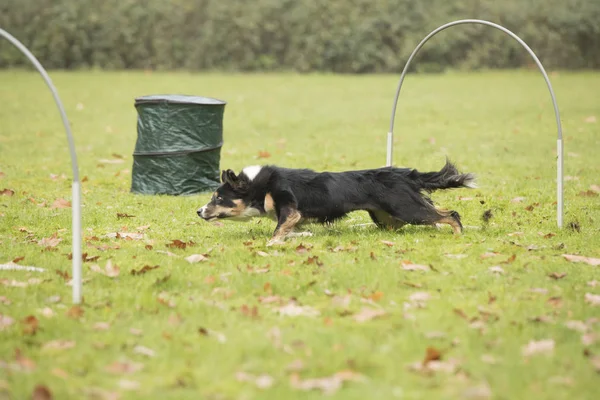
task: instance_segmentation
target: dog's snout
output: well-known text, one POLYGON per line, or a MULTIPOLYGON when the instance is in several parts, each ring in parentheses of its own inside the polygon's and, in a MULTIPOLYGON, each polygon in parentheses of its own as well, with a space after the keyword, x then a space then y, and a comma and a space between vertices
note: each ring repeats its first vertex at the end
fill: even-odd
POLYGON ((200 217, 202 217, 202 214, 204 210, 204 207, 201 207, 201 208, 197 210, 197 215, 200 217))

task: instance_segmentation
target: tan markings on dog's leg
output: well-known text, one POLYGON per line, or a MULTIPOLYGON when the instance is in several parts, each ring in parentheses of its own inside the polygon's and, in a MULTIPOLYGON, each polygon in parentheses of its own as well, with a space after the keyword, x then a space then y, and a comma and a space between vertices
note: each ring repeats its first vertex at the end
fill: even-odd
POLYGON ((274 201, 270 193, 267 193, 265 197, 263 206, 266 212, 268 213, 274 211, 274 201))
POLYGON ((453 217, 449 216, 444 216, 436 222, 439 224, 447 224, 451 226, 455 235, 461 234, 462 230, 461 226, 453 217))
POLYGON ((301 218, 301 214, 296 210, 292 210, 286 219, 281 225, 277 231, 269 241, 267 245, 270 246, 274 244, 280 244, 284 242, 285 238, 293 229, 295 225, 299 222, 301 218))

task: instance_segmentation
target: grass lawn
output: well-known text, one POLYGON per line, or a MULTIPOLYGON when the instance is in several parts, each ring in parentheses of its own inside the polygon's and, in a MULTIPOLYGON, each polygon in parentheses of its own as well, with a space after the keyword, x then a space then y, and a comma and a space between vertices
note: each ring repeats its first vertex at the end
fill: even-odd
POLYGON ((332 227, 310 226, 312 238, 294 239, 277 249, 264 246, 276 224, 270 221, 207 223, 196 217, 196 210, 210 195, 184 197, 130 195, 132 153, 137 134, 134 97, 148 94, 185 93, 226 99, 221 167, 237 170, 256 163, 335 170, 379 167, 385 163, 385 141, 397 76, 252 75, 122 72, 52 73, 73 127, 82 176, 84 243, 84 305, 72 309, 70 288, 71 210, 60 199, 70 200, 70 162, 60 118, 41 78, 27 71, 0 71, 0 190, 7 189, 0 198, 0 264, 19 258, 18 264, 42 267, 46 272, 0 271, 0 398, 25 399, 45 388, 56 398, 259 399, 329 398, 358 399, 408 398, 581 399, 597 397, 600 368, 600 267, 564 259, 563 253, 600 258, 600 163, 597 156, 600 143, 600 73, 556 73, 551 77, 561 109, 565 139, 565 224, 575 228, 556 229, 556 130, 552 105, 544 82, 537 72, 497 72, 408 76, 400 99, 396 121, 395 165, 428 170, 440 169, 448 155, 462 171, 477 173, 479 189, 434 193, 436 204, 459 211, 466 229, 461 237, 452 236, 450 228, 407 227, 395 232, 357 225, 370 222, 367 213, 357 212, 332 227), (116 232, 141 233, 142 239, 109 238, 116 232), (110 261, 120 274, 111 278, 100 273, 110 261), (185 258, 193 254, 207 254, 208 260, 191 264, 185 258), (184 249, 168 247, 175 239, 189 244, 184 249), (485 223, 481 216, 489 209, 492 217, 485 223), (133 275, 145 266, 158 267, 133 275))

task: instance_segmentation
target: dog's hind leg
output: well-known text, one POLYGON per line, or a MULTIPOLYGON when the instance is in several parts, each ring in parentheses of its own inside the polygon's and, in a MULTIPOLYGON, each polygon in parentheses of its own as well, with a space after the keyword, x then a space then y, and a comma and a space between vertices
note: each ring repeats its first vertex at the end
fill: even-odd
POLYGON ((380 228, 398 229, 405 225, 405 222, 394 217, 388 213, 381 210, 375 211, 368 211, 369 215, 375 224, 380 228))
POLYGON ((271 246, 284 243, 285 238, 291 234, 294 227, 301 219, 301 214, 297 209, 288 207, 282 207, 278 219, 278 223, 272 237, 267 244, 267 246, 271 246))

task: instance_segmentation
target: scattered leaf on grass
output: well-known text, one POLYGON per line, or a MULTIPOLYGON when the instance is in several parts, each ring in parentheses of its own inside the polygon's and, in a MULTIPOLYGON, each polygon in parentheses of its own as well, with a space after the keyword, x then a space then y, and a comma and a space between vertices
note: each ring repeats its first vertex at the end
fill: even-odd
POLYGON ((104 268, 101 268, 99 265, 95 264, 90 266, 90 270, 112 278, 119 276, 120 272, 120 271, 119 267, 115 264, 114 266, 109 258, 104 268))
POLYGON ((124 390, 136 390, 140 388, 140 383, 136 381, 128 380, 124 379, 120 379, 118 382, 119 389, 120 388, 124 390))
POLYGON ((262 257, 269 257, 269 254, 263 251, 256 251, 256 253, 255 254, 262 257))
POLYGON ((34 316, 33 315, 29 315, 22 321, 23 327, 22 332, 23 330, 23 334, 28 335, 35 335, 39 328, 39 323, 38 319, 34 316))
POLYGON ((600 282, 595 280, 592 280, 587 282, 587 286, 594 287, 596 287, 600 285, 600 282))
POLYGON ((489 385, 485 383, 476 386, 470 387, 465 390, 462 395, 463 398, 467 399, 484 400, 492 398, 493 394, 489 385))
POLYGON ((259 151, 258 156, 259 159, 264 158, 270 158, 271 156, 271 154, 267 151, 259 151))
POLYGON ((143 331, 140 329, 134 328, 130 328, 129 331, 129 333, 135 336, 141 336, 143 335, 143 331))
POLYGON ((241 371, 236 373, 236 380, 240 382, 249 382, 255 384, 256 387, 260 389, 265 389, 269 388, 274 384, 274 380, 271 376, 266 374, 254 375, 241 371))
POLYGON ((588 331, 589 327, 582 321, 574 320, 570 320, 565 323, 565 326, 569 329, 577 331, 581 333, 584 333, 588 331))
POLYGON ((19 256, 21 257, 17 257, 11 261, 13 262, 11 263, 17 263, 23 260, 24 260, 25 257, 23 256, 19 256))
POLYGON ((592 184, 594 185, 591 185, 589 190, 593 191, 594 192, 600 194, 600 185, 592 184))
POLYGON ((585 302, 593 306, 600 306, 600 295, 598 295, 590 293, 586 293, 585 296, 585 302))
POLYGON ((426 349, 426 353, 422 362, 422 365, 425 366, 431 362, 432 361, 437 361, 441 360, 442 356, 442 353, 437 349, 433 347, 427 347, 426 349))
POLYGON ((498 266, 491 266, 493 267, 489 267, 488 270, 493 273, 502 274, 504 274, 504 269, 502 267, 498 266))
POLYGON ((77 306, 73 306, 67 311, 66 315, 70 318, 74 319, 78 319, 82 317, 84 315, 84 311, 82 307, 75 305, 77 306))
POLYGON ((552 296, 554 297, 550 297, 547 301, 548 304, 555 308, 559 308, 562 307, 562 298, 559 296, 552 296))
POLYGON ((530 341, 527 345, 523 346, 522 351, 523 356, 527 357, 538 354, 550 354, 554 352, 555 345, 555 341, 552 339, 544 339, 546 340, 534 341, 530 341))
POLYGON ((302 243, 298 245, 295 250, 297 254, 301 254, 299 255, 305 254, 311 249, 305 246, 302 243))
POLYGON ((516 258, 516 254, 514 254, 510 256, 507 260, 499 262, 502 264, 509 264, 514 262, 516 258))
POLYGON ((554 272, 548 275, 548 276, 553 279, 555 280, 559 280, 567 276, 567 273, 561 272, 563 273, 554 272))
POLYGON ((105 237, 110 238, 122 239, 131 240, 139 240, 143 239, 143 235, 142 233, 122 232, 112 232, 105 235, 107 236, 105 237))
POLYGON ((162 291, 164 292, 159 293, 157 300, 158 302, 171 308, 175 308, 176 304, 175 300, 169 295, 169 293, 162 291))
POLYGON ((59 276, 66 282, 68 282, 71 278, 69 273, 67 272, 69 271, 64 271, 56 269, 55 272, 58 276, 59 276))
POLYGON ((583 262, 593 266, 597 266, 600 265, 600 258, 594 258, 577 255, 562 254, 564 255, 562 255, 567 261, 574 262, 583 262))
POLYGON ((6 305, 10 305, 11 303, 11 301, 5 296, 0 296, 0 304, 6 305))
POLYGON ((320 313, 319 311, 309 306, 301 306, 292 301, 287 304, 283 306, 277 308, 275 311, 279 313, 280 315, 296 317, 297 316, 303 316, 314 317, 319 315, 320 313))
POLYGON ((58 198, 60 199, 55 200, 51 206, 50 208, 53 209, 55 209, 60 208, 58 209, 66 208, 70 208, 71 206, 71 202, 62 198, 58 198))
POLYGON ((159 268, 159 265, 152 266, 148 265, 144 265, 143 267, 138 270, 132 269, 130 273, 135 276, 136 275, 142 275, 152 270, 159 268))
POLYGON ((584 122, 589 123, 596 123, 597 121, 597 120, 596 116, 595 116, 591 115, 593 116, 589 116, 584 119, 584 122))
POLYGON ((192 254, 184 259, 190 263, 196 263, 208 260, 209 259, 205 256, 201 254, 192 254))
POLYGON ((42 350, 63 350, 70 349, 74 347, 75 347, 75 341, 58 339, 59 340, 53 340, 46 343, 42 346, 42 350))
POLYGON ((290 386, 294 389, 306 391, 315 390, 321 390, 326 395, 331 395, 338 391, 342 386, 344 382, 360 382, 365 380, 364 376, 355 372, 350 370, 338 372, 331 376, 320 378, 301 379, 298 373, 293 373, 290 377, 290 386))
POLYGON ((381 240, 381 243, 389 247, 390 247, 394 246, 394 242, 383 240, 381 240))
POLYGON ((109 329, 110 329, 110 324, 106 322, 97 322, 93 324, 93 329, 97 331, 105 331, 109 329))
POLYGON ((189 246, 193 245, 194 243, 190 241, 191 242, 184 242, 178 239, 173 239, 170 244, 166 244, 166 247, 173 248, 181 249, 185 249, 189 246))
POLYGON ((133 348, 133 352, 136 354, 143 355, 147 357, 154 357, 155 355, 155 351, 147 347, 139 345, 138 345, 133 348))
POLYGON ((55 315, 54 311, 50 308, 48 307, 46 307, 42 309, 41 312, 42 315, 47 318, 51 318, 55 316, 55 315))
POLYGON ((142 369, 145 366, 141 363, 126 361, 116 361, 104 368, 106 371, 117 375, 134 373, 142 369))
POLYGON ((589 333, 582 334, 581 341, 584 346, 590 346, 597 342, 600 338, 600 335, 596 333, 593 333, 589 333))
POLYGON ((411 305, 420 308, 424 308, 426 305, 426 303, 431 297, 430 293, 426 292, 416 292, 412 294, 411 294, 408 299, 411 305))
POLYGON ((462 309, 454 308, 454 310, 453 310, 456 315, 466 320, 470 319, 469 318, 465 312, 462 309))
POLYGON ((53 396, 50 390, 47 386, 39 384, 35 386, 35 387, 31 397, 32 400, 52 400, 53 396))
POLYGON ((583 197, 597 197, 600 195, 596 192, 591 190, 586 190, 588 191, 582 191, 578 193, 578 196, 583 197))
POLYGON ((13 196, 15 192, 11 189, 6 188, 1 191, 0 190, 0 195, 5 196, 13 196))
POLYGON ((13 324, 14 324, 14 319, 6 315, 4 315, 0 314, 0 331, 2 331, 13 324))
POLYGON ((380 317, 386 314, 385 310, 380 309, 376 309, 367 307, 362 307, 360 311, 354 314, 353 318, 356 322, 361 323, 380 317))
POLYGON ((51 374, 62 379, 66 379, 70 378, 70 375, 64 370, 60 368, 54 368, 50 371, 51 373, 51 374))
POLYGON ((118 219, 127 218, 132 218, 136 216, 125 213, 117 213, 116 215, 118 219))
POLYGON ((409 261, 402 261, 402 268, 403 270, 412 271, 429 271, 431 268, 427 265, 414 264, 409 261))
POLYGON ((44 238, 38 241, 37 244, 43 247, 48 248, 53 248, 57 246, 62 240, 62 238, 58 238, 56 232, 54 235, 48 238, 44 238))

